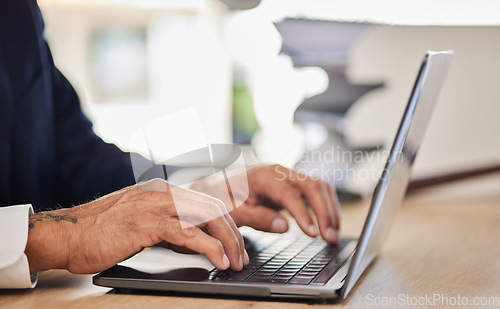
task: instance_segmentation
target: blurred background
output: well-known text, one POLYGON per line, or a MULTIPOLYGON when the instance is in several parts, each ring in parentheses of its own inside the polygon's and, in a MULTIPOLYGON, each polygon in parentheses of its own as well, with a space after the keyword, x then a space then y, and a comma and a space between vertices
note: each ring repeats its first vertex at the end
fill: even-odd
MULTIPOLYGON (((259 160, 312 170, 315 165, 326 163, 330 166, 347 165, 358 170, 383 164, 383 155, 391 144, 423 56, 427 50, 455 50, 455 57, 416 163, 414 177, 423 177, 497 164, 500 160, 500 86, 500 22, 498 1, 480 0, 476 1, 316 0, 182 0, 38 0, 46 23, 46 37, 52 50, 56 64, 77 90, 85 110, 100 137, 130 151, 130 139, 134 132, 159 117, 189 108, 196 108, 207 143, 235 143, 249 145, 259 160), (315 152, 335 152, 334 158, 312 159, 315 152), (339 156, 347 152, 354 154, 347 158, 339 156)), ((378 176, 349 181, 345 175, 330 180, 355 191, 370 192, 378 176)), ((332 171, 328 168, 316 175, 323 178, 332 171)), ((183 132, 165 132, 165 143, 169 146, 168 135, 183 132)))

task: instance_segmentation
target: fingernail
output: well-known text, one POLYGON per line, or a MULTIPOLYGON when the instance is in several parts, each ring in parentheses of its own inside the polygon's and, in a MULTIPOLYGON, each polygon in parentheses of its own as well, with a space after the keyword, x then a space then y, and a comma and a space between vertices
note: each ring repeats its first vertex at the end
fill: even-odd
POLYGON ((242 257, 243 256, 239 255, 239 259, 238 263, 240 268, 242 269, 243 268, 243 264, 242 257))
POLYGON ((244 261, 246 266, 249 262, 249 258, 248 254, 246 250, 244 250, 244 261))
POLYGON ((286 220, 280 217, 276 217, 272 222, 271 228, 271 232, 278 233, 283 233, 287 231, 288 227, 286 220))
POLYGON ((317 233, 316 229, 314 225, 310 225, 308 229, 309 230, 309 234, 313 237, 317 236, 317 233))
POLYGON ((223 268, 221 269, 228 269, 230 265, 230 262, 226 254, 223 254, 222 263, 223 268))
POLYGON ((325 233, 325 239, 329 242, 336 242, 337 238, 336 232, 332 227, 328 227, 325 233))

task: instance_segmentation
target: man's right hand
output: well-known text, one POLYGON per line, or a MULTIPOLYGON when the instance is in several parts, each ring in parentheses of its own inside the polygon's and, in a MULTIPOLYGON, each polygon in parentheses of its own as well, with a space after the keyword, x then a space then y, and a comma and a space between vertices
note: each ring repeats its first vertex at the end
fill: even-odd
POLYGON ((242 237, 224 205, 220 200, 185 189, 176 187, 159 178, 144 183, 128 187, 105 196, 86 204, 75 207, 39 213, 31 216, 27 247, 25 251, 30 265, 30 271, 34 272, 56 268, 66 269, 73 273, 95 273, 106 269, 127 258, 143 249, 161 242, 170 244, 172 248, 186 248, 206 255, 212 264, 218 268, 240 270, 248 263, 248 256, 245 250, 242 237))

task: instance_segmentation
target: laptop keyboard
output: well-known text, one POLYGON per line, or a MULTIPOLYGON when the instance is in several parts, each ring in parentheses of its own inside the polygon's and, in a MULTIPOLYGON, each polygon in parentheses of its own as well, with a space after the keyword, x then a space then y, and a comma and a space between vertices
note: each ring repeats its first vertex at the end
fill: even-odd
POLYGON ((230 269, 225 270, 213 269, 210 273, 209 279, 220 282, 250 282, 305 285, 312 284, 324 285, 331 277, 341 265, 337 260, 337 256, 351 239, 341 239, 338 245, 330 245, 320 238, 311 238, 305 235, 281 234, 271 238, 271 241, 253 243, 246 241, 251 244, 246 248, 250 258, 250 262, 243 270, 238 272, 230 269))

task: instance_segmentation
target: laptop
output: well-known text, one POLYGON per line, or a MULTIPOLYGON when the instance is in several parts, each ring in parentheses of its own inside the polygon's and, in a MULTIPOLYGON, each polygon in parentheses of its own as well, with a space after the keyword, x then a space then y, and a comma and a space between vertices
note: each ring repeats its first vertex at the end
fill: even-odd
POLYGON ((243 234, 246 238, 246 247, 250 257, 250 263, 241 271, 183 267, 163 272, 151 272, 122 265, 117 265, 92 277, 95 285, 120 289, 165 291, 252 297, 268 297, 320 299, 342 299, 347 296, 365 270, 376 258, 390 229, 393 218, 404 197, 409 180, 413 164, 452 58, 453 51, 434 52, 429 51, 424 58, 383 171, 374 191, 369 212, 359 239, 341 238, 339 245, 330 245, 319 238, 311 238, 305 235, 296 233, 274 234, 254 231, 243 234))

